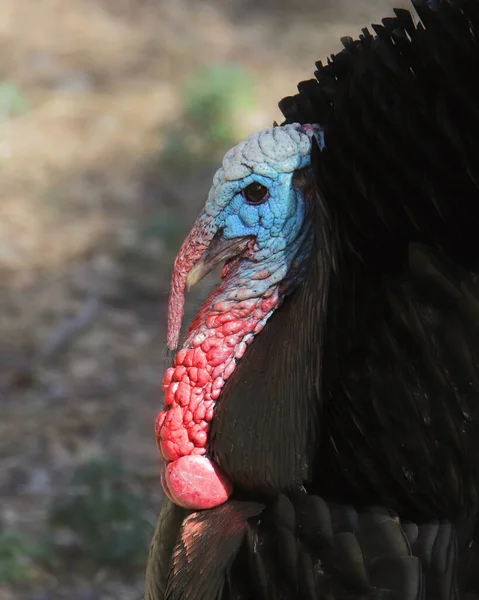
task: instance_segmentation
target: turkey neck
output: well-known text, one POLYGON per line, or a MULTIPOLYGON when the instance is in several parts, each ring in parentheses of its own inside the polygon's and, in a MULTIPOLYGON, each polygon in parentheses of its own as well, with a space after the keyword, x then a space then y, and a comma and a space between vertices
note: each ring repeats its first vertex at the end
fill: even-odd
POLYGON ((323 341, 331 267, 334 263, 330 230, 331 218, 319 205, 311 217, 314 242, 301 284, 270 317, 261 333, 249 348, 224 387, 209 432, 209 452, 225 474, 241 489, 268 494, 302 485, 313 477, 322 421, 321 373, 323 341))
POLYGON ((208 442, 208 428, 213 416, 216 402, 226 381, 235 370, 237 362, 244 354, 247 347, 261 330, 271 315, 301 276, 306 258, 310 250, 311 231, 308 226, 301 233, 288 251, 290 258, 287 265, 283 259, 279 263, 276 253, 258 262, 239 258, 226 263, 222 273, 223 281, 205 303, 189 328, 187 339, 164 376, 165 405, 157 420, 157 440, 163 458, 167 461, 174 461, 184 455, 206 455, 208 442))

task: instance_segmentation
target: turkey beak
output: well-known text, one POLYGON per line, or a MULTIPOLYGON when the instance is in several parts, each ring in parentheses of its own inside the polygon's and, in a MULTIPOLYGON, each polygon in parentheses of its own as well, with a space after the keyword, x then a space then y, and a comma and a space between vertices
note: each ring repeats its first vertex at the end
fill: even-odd
POLYGON ((214 236, 209 246, 202 256, 189 272, 186 281, 187 292, 208 274, 212 270, 217 266, 222 263, 241 254, 247 248, 252 236, 241 237, 230 239, 223 238, 223 231, 219 230, 214 236))

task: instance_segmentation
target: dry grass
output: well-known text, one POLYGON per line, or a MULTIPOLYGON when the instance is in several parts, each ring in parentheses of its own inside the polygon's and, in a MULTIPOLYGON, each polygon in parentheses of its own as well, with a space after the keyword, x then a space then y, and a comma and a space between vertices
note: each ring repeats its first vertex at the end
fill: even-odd
MULTIPOLYGON (((52 502, 68 488, 71 471, 89 459, 107 456, 121 458, 131 473, 131 483, 155 515, 160 502, 158 462, 151 426, 161 402, 158 385, 164 365, 164 318, 172 256, 205 196, 214 167, 206 165, 182 177, 166 169, 161 154, 170 127, 181 128, 182 85, 198 69, 212 63, 241 64, 257 76, 257 106, 242 118, 244 130, 255 129, 280 119, 275 103, 283 96, 294 92, 297 81, 311 76, 314 60, 338 49, 340 35, 357 32, 359 25, 386 11, 363 1, 347 19, 329 6, 322 8, 303 2, 300 14, 291 0, 279 3, 233 0, 204 3, 180 0, 1 0, 0 5, 0 81, 15 81, 30 104, 25 114, 0 121, 0 274, 3 280, 0 301, 0 455, 0 531, 23 531, 36 540, 44 531, 52 502), (146 235, 149 223, 159 221, 162 234, 146 235)), ((72 567, 33 568, 34 583, 0 587, 0 600, 69 598, 78 600, 139 597, 143 573, 122 574, 78 562, 72 567)))

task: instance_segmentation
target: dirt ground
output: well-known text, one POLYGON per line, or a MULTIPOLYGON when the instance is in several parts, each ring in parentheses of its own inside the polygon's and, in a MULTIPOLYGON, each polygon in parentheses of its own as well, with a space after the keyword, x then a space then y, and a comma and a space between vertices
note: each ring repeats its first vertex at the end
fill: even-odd
MULTIPOLYGON (((159 386, 167 358, 164 348, 166 306, 171 265, 179 245, 206 196, 220 151, 226 150, 221 135, 211 153, 199 130, 193 136, 185 107, 185 85, 213 64, 242 69, 253 81, 250 105, 230 115, 237 136, 281 120, 276 102, 295 91, 296 82, 312 76, 314 61, 340 49, 339 36, 357 34, 362 26, 389 14, 393 1, 233 0, 0 0, 0 600, 77 600, 138 599, 142 593, 144 552, 161 503, 158 456, 153 435, 153 422, 162 402, 159 386), (79 490, 70 479, 84 465, 101 464, 107 458, 121 465, 120 475, 104 471, 112 480, 103 517, 94 514, 98 505, 71 509, 59 524, 51 521, 58 503, 94 497, 90 483, 79 490), (101 547, 102 527, 94 519, 118 518, 110 497, 126 492, 132 533, 139 519, 147 528, 146 538, 116 558, 102 559, 108 544, 115 545, 117 530, 101 547), (190 140, 200 149, 185 161, 190 140)), ((188 321, 212 282, 205 283, 188 303, 188 321)))

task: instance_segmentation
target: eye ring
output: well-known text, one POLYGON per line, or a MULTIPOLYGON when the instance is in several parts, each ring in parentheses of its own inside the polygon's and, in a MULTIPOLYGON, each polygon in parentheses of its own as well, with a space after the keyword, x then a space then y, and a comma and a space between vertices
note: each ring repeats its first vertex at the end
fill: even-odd
POLYGON ((259 205, 265 202, 269 197, 269 191, 267 187, 263 185, 258 182, 253 182, 247 186, 242 190, 242 194, 248 204, 255 205, 259 205))

